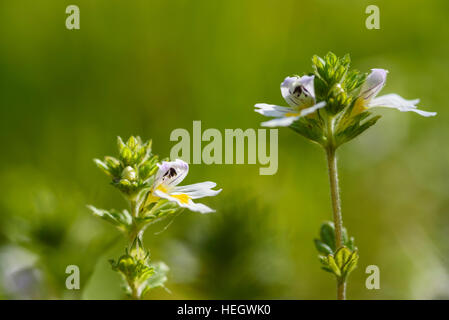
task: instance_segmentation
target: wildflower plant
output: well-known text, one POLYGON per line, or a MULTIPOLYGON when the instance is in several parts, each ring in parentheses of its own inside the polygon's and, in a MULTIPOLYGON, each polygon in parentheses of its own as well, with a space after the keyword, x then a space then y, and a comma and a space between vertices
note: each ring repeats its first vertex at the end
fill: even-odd
POLYGON ((150 262, 150 251, 143 246, 143 234, 147 227, 152 224, 171 217, 173 218, 185 209, 202 213, 207 213, 215 211, 205 205, 192 200, 204 197, 217 195, 221 190, 213 190, 217 185, 211 181, 184 186, 177 186, 187 176, 189 168, 188 164, 181 160, 159 162, 158 156, 151 153, 151 140, 143 143, 140 137, 131 136, 126 143, 118 136, 118 144, 119 158, 107 156, 103 160, 93 159, 97 166, 111 178, 111 184, 119 190, 127 201, 130 208, 119 211, 114 209, 109 210, 99 209, 93 206, 88 206, 93 214, 109 222, 124 234, 127 241, 125 253, 116 260, 110 260, 113 270, 121 274, 124 281, 124 287, 128 296, 133 299, 142 299, 151 288, 164 287, 169 269, 163 262, 155 263, 150 262))
POLYGON ((309 140, 318 144, 324 149, 327 158, 333 216, 333 222, 323 222, 320 231, 320 238, 315 240, 315 245, 319 253, 319 259, 322 265, 322 269, 335 275, 337 282, 337 299, 345 299, 346 284, 348 275, 356 268, 358 259, 358 251, 354 244, 354 238, 350 237, 343 225, 338 177, 336 150, 342 145, 354 139, 376 123, 381 116, 372 114, 371 110, 376 107, 382 107, 393 108, 403 112, 411 111, 425 117, 436 116, 435 112, 424 111, 417 108, 418 100, 407 100, 396 94, 377 96, 385 84, 388 71, 381 69, 372 69, 369 74, 350 69, 350 59, 349 55, 339 58, 334 54, 330 52, 323 58, 315 55, 312 59, 313 72, 307 75, 287 77, 281 84, 281 93, 289 107, 260 103, 255 105, 255 111, 272 119, 261 124, 265 127, 288 127, 309 140))

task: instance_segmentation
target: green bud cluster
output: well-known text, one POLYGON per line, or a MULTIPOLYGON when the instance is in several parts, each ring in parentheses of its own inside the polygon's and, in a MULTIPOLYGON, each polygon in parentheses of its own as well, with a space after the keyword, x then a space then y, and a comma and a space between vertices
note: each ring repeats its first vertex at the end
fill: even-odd
POLYGON ((314 79, 315 98, 317 102, 325 101, 327 105, 323 108, 316 111, 316 116, 301 118, 290 126, 295 131, 308 139, 321 145, 326 148, 330 146, 335 149, 339 146, 355 138, 377 122, 380 116, 370 117, 371 113, 367 111, 363 111, 360 113, 353 112, 355 104, 360 93, 360 88, 367 78, 367 73, 361 73, 357 70, 350 70, 350 57, 348 54, 340 58, 330 52, 323 58, 315 55, 312 59, 312 63, 314 79))
POLYGON ((120 273, 125 283, 125 291, 131 298, 138 299, 144 296, 150 289, 162 286, 167 279, 166 274, 168 271, 168 267, 163 263, 152 264, 150 261, 150 253, 148 250, 144 249, 140 239, 136 239, 131 250, 126 249, 125 254, 119 257, 116 261, 111 259, 110 262, 113 270, 120 273))
POLYGON ((322 269, 326 271, 334 274, 339 282, 344 282, 349 274, 356 268, 359 256, 358 255, 358 251, 354 244, 354 237, 348 237, 346 228, 342 228, 342 234, 343 246, 337 248, 335 241, 335 228, 333 222, 324 222, 320 229, 320 239, 315 239, 314 242, 316 248, 320 254, 319 259, 322 265, 322 269))
POLYGON ((106 156, 103 161, 96 159, 93 160, 100 169, 112 178, 112 184, 129 197, 135 196, 139 190, 146 186, 150 186, 152 181, 150 179, 157 170, 158 157, 151 154, 151 141, 142 143, 141 138, 131 136, 125 144, 119 136, 117 139, 119 154, 119 159, 110 156, 106 156))

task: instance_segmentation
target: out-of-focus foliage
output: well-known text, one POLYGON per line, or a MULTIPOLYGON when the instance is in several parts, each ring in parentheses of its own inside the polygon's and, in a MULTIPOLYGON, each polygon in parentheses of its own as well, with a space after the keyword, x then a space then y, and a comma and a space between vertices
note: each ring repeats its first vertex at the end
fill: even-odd
MULTIPOLYGON (((282 1, 144 1, 80 0, 81 30, 65 29, 65 8, 74 1, 1 1, 0 6, 0 143, 2 147, 0 169, 0 298, 122 298, 117 274, 111 270, 106 258, 120 255, 125 244, 112 227, 92 217, 84 204, 93 203, 102 208, 123 208, 127 204, 116 189, 103 187, 108 181, 90 160, 115 149, 113 137, 136 134, 154 141, 155 154, 170 155, 170 132, 177 127, 192 130, 192 120, 202 120, 202 128, 258 128, 262 119, 252 110, 255 102, 283 103, 278 87, 286 76, 310 69, 310 57, 331 51, 340 56, 350 52, 353 67, 365 73, 374 66, 390 71, 383 93, 400 92, 404 98, 421 98, 422 109, 437 111, 439 116, 425 121, 417 115, 390 110, 374 111, 385 116, 375 126, 339 150, 344 224, 355 238, 361 254, 357 268, 351 274, 348 297, 359 299, 449 298, 449 150, 446 146, 449 133, 447 103, 449 38, 448 1, 374 1, 290 0, 282 1), (81 290, 72 291, 65 289, 66 265, 79 265, 81 273, 81 290), (365 29, 365 8, 372 3, 380 7, 380 30, 365 29), (365 268, 375 263, 381 271, 381 290, 367 290, 365 268)), ((323 151, 290 130, 279 130, 279 170, 275 176, 260 176, 257 165, 193 165, 186 184, 207 176, 224 188, 221 196, 209 202, 218 212, 200 218, 187 211, 169 225, 169 221, 156 224, 147 231, 145 246, 152 248, 152 259, 165 261, 171 267, 166 286, 172 293, 156 288, 147 298, 306 298, 334 299, 335 283, 320 270, 312 240, 321 222, 332 218, 323 151)))

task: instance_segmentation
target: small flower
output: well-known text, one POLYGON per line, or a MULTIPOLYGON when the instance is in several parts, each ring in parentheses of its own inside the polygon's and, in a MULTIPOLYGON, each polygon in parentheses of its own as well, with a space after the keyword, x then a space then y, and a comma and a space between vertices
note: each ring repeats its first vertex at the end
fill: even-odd
POLYGON ((385 107, 398 109, 398 110, 403 112, 412 111, 426 117, 435 116, 437 112, 429 112, 418 109, 416 105, 419 103, 419 99, 411 100, 407 100, 396 94, 389 94, 378 97, 376 97, 385 84, 388 71, 383 69, 372 69, 361 89, 359 97, 357 99, 353 110, 356 114, 364 111, 367 109, 375 107, 385 107))
POLYGON ((283 97, 290 106, 291 107, 285 107, 261 103, 255 105, 256 109, 255 111, 267 117, 274 117, 275 119, 268 121, 262 123, 262 126, 270 127, 283 126, 289 126, 301 117, 306 116, 325 106, 325 101, 317 103, 316 104, 314 86, 314 76, 306 76, 300 77, 297 76, 293 77, 288 77, 281 83, 281 93, 283 97))
POLYGON ((156 175, 155 181, 153 186, 152 195, 156 197, 163 198, 175 202, 180 206, 202 213, 214 212, 214 210, 203 204, 193 202, 192 200, 208 196, 215 196, 222 190, 212 190, 212 188, 216 187, 216 183, 208 181, 190 185, 182 186, 177 186, 187 175, 189 168, 188 163, 178 159, 171 162, 163 161, 162 164, 158 164, 159 169, 156 175))

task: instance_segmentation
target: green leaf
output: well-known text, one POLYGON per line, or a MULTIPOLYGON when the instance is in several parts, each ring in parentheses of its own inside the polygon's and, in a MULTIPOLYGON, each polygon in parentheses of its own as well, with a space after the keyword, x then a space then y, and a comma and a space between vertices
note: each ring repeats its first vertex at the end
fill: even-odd
POLYGON ((346 278, 357 266, 358 258, 358 256, 357 251, 354 251, 351 256, 349 260, 343 269, 343 273, 346 278))
POLYGON ((354 237, 351 237, 345 241, 345 246, 347 246, 351 251, 355 251, 356 249, 354 242, 354 237))
POLYGON ((146 281, 155 274, 155 269, 152 267, 145 267, 147 268, 143 268, 141 272, 139 274, 136 280, 137 281, 141 283, 145 282, 146 281))
POLYGON ((340 270, 342 270, 346 263, 348 262, 350 257, 351 257, 352 253, 349 249, 345 247, 340 247, 335 254, 335 261, 340 270))
POLYGON ((328 268, 330 267, 322 266, 321 269, 327 272, 332 273, 333 273, 332 269, 328 268))
POLYGON ((368 117, 370 113, 366 111, 344 122, 343 128, 340 127, 336 135, 336 141, 338 146, 343 144, 355 138, 372 126, 381 118, 380 114, 369 119, 362 123, 361 121, 368 117))
POLYGON ((328 272, 332 273, 340 280, 345 280, 348 275, 355 269, 357 265, 358 257, 357 251, 352 251, 345 247, 340 247, 334 255, 330 254, 326 256, 320 256, 319 258, 322 265, 322 269, 328 272))
POLYGON ((336 262, 333 256, 332 255, 328 255, 327 260, 327 264, 328 266, 337 277, 340 277, 341 275, 341 271, 336 263, 336 262))
POLYGON ((335 231, 334 224, 331 222, 324 222, 321 226, 320 230, 320 234, 321 240, 325 244, 332 249, 332 253, 335 252, 336 248, 335 241, 335 231))
POLYGON ((117 138, 117 144, 119 152, 120 154, 122 150, 125 146, 126 146, 121 137, 119 135, 117 138))
POLYGON ((324 141, 323 131, 321 126, 317 120, 310 118, 303 117, 294 122, 290 127, 293 130, 297 133, 308 139, 317 143, 322 144, 324 141))
POLYGON ((314 239, 314 242, 316 247, 319 252, 325 255, 333 254, 333 252, 331 248, 327 245, 321 241, 317 239, 314 239))
POLYGON ((152 265, 154 272, 152 276, 148 279, 143 290, 142 291, 141 297, 144 297, 150 290, 154 288, 161 287, 165 288, 164 284, 167 280, 167 274, 169 270, 168 266, 164 263, 160 262, 152 265))
POLYGON ((97 167, 103 171, 107 175, 112 177, 113 175, 110 171, 110 170, 107 164, 102 161, 98 159, 93 159, 93 160, 97 167))
POLYGON ((91 210, 94 215, 99 217, 109 222, 118 228, 123 231, 125 231, 128 229, 132 222, 132 218, 128 211, 126 210, 121 211, 123 212, 119 212, 115 210, 109 210, 99 209, 91 205, 86 206, 91 210))
POLYGON ((150 159, 145 161, 139 166, 138 170, 139 178, 143 181, 147 180, 150 177, 155 174, 158 169, 157 164, 158 160, 158 156, 155 156, 150 159))
POLYGON ((336 55, 332 52, 328 52, 325 57, 326 64, 331 65, 329 66, 334 66, 336 64, 337 60, 338 60, 336 55))
POLYGON ((130 149, 131 150, 135 150, 139 143, 137 139, 133 136, 131 136, 128 140, 126 144, 130 149))
POLYGON ((341 278, 344 279, 350 274, 350 272, 354 270, 357 264, 358 258, 358 256, 357 251, 352 251, 349 249, 345 247, 340 247, 342 248, 338 249, 335 255, 335 261, 338 267, 341 271, 341 278))
POLYGON ((169 271, 169 267, 163 262, 159 262, 151 265, 154 269, 154 275, 149 279, 147 283, 150 288, 162 287, 167 280, 167 275, 169 271))
POLYGON ((133 154, 129 147, 125 146, 121 151, 120 153, 120 157, 123 162, 125 166, 132 165, 133 155, 133 154))

